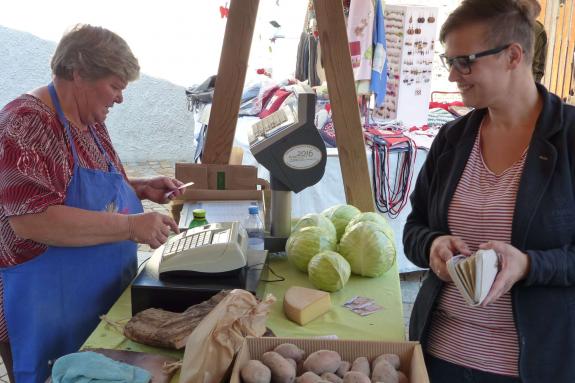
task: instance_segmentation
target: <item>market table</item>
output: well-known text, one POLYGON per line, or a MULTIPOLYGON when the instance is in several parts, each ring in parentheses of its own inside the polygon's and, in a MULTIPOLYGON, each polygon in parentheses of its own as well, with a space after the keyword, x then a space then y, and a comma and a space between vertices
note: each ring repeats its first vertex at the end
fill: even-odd
MULTIPOLYGON (((257 291, 259 298, 268 293, 273 294, 278 300, 274 305, 268 319, 268 327, 279 337, 302 337, 335 336, 341 339, 400 341, 405 340, 400 287, 397 263, 383 276, 376 278, 366 278, 352 276, 345 288, 338 292, 331 294, 332 308, 329 312, 304 326, 300 326, 286 319, 284 315, 282 306, 284 293, 287 288, 294 285, 313 288, 306 275, 293 267, 287 260, 285 255, 271 254, 268 258, 268 265, 274 273, 286 279, 278 282, 260 282, 257 291), (342 304, 356 295, 372 298, 384 309, 367 316, 361 316, 343 307, 342 304)), ((81 348, 99 348, 129 350, 182 358, 183 352, 147 346, 131 341, 110 325, 102 321, 81 348)), ((110 321, 127 321, 131 316, 131 295, 128 287, 106 315, 110 321)), ((262 280, 271 280, 276 278, 267 268, 262 275, 262 280)), ((178 374, 171 381, 177 382, 178 374)))
MULTIPOLYGON (((349 281, 343 289, 331 294, 332 308, 329 312, 304 326, 300 326, 288 320, 283 313, 283 297, 287 288, 291 286, 298 286, 314 288, 305 273, 299 271, 287 261, 286 257, 270 254, 268 261, 269 266, 277 274, 286 280, 279 282, 262 282, 258 287, 258 296, 268 293, 273 294, 278 300, 270 313, 267 323, 269 328, 279 337, 313 337, 334 335, 341 339, 403 341, 405 338, 399 277, 396 261, 390 270, 382 276, 377 278, 368 278, 352 275, 349 281), (355 296, 361 296, 374 299, 383 309, 367 316, 361 316, 343 307, 342 304, 355 296)), ((271 280, 276 277, 270 272, 264 272, 262 279, 271 280)))

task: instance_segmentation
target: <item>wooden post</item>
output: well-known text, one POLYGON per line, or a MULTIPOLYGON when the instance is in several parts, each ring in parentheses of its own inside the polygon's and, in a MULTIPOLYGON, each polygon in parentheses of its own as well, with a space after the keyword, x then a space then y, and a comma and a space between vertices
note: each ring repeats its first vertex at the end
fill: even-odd
POLYGON ((559 6, 558 1, 550 1, 546 3, 545 12, 544 24, 547 35, 547 54, 545 68, 545 73, 542 82, 549 90, 551 90, 552 72, 553 61, 555 48, 557 20, 556 18, 559 6))
POLYGON ((575 50, 575 0, 566 0, 566 7, 569 20, 568 24, 569 30, 567 34, 568 38, 567 46, 565 52, 565 60, 563 73, 563 85, 562 89, 560 93, 563 99, 569 99, 569 92, 571 88, 571 82, 573 67, 573 53, 575 50))
POLYGON ((202 162, 208 164, 227 164, 229 160, 236 128, 239 109, 248 63, 249 55, 259 2, 259 0, 231 0, 229 12, 221 54, 211 110, 202 162))
POLYGON ((338 0, 314 0, 317 21, 326 76, 340 163, 347 202, 355 206, 363 212, 375 211, 374 197, 370 181, 369 172, 357 98, 344 17, 342 2, 338 0))

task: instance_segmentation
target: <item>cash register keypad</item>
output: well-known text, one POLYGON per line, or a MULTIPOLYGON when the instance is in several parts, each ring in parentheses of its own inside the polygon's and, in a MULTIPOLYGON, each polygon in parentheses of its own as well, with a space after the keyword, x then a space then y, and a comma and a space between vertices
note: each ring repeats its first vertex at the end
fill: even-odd
POLYGON ((203 246, 212 243, 210 242, 212 233, 208 230, 188 236, 184 235, 178 239, 172 241, 166 244, 163 252, 163 256, 167 257, 177 253, 197 247, 203 246))

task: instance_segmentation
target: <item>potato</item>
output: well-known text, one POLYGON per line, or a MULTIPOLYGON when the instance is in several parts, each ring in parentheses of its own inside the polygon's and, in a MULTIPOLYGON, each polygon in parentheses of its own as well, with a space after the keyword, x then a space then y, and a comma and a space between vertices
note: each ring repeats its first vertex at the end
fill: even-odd
POLYGON ((242 368, 240 373, 243 383, 270 383, 271 379, 271 373, 270 369, 258 360, 249 360, 247 364, 242 368))
POLYGON ((383 359, 383 360, 387 360, 396 370, 400 370, 400 359, 398 355, 396 354, 382 354, 373 360, 373 361, 371 366, 373 370, 378 362, 383 359))
POLYGON ((343 383, 371 383, 369 377, 362 373, 358 371, 350 371, 346 372, 343 378, 343 383))
POLYGON ((346 361, 342 361, 339 366, 336 372, 336 373, 339 377, 343 378, 344 374, 350 370, 351 366, 350 362, 346 361))
POLYGON ((312 372, 308 371, 309 372, 306 372, 296 379, 296 383, 316 383, 322 380, 322 378, 316 374, 312 372))
POLYGON ((301 349, 297 346, 293 344, 289 343, 284 343, 279 345, 273 350, 281 355, 285 358, 291 358, 297 362, 303 359, 305 355, 305 351, 301 349))
POLYGON ((399 379, 398 374, 394 367, 386 360, 382 359, 376 364, 372 372, 372 376, 371 377, 373 382, 398 383, 399 383, 399 379))
POLYGON ((261 359, 264 365, 266 365, 271 371, 272 381, 275 383, 291 383, 295 381, 296 373, 295 369, 291 363, 286 360, 286 359, 276 352, 271 351, 263 354, 261 359))
POLYGON ((398 371, 399 383, 409 383, 409 380, 407 376, 402 371, 398 371))
POLYGON ((294 360, 290 358, 286 358, 284 356, 284 360, 285 359, 293 366, 294 370, 296 370, 296 376, 297 374, 297 362, 294 360))
POLYGON ((344 381, 339 376, 333 373, 326 372, 321 375, 321 378, 332 383, 341 383, 344 381))
POLYGON ((361 372, 367 376, 370 376, 370 366, 367 357, 357 357, 353 362, 351 367, 351 371, 356 371, 361 372))
POLYGON ((304 362, 303 367, 304 371, 311 371, 319 375, 320 375, 326 372, 330 372, 334 373, 338 369, 341 362, 341 356, 337 352, 329 350, 320 350, 312 353, 308 356, 304 362))

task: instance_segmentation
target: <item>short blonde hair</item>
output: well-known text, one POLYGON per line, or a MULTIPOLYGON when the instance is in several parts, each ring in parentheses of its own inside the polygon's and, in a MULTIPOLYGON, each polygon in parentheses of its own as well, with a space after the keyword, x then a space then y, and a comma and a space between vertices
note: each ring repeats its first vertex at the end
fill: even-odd
POLYGON ((445 43, 447 35, 454 30, 471 23, 484 23, 489 28, 485 38, 492 48, 517 41, 521 45, 527 58, 527 62, 531 63, 533 58, 534 44, 534 37, 533 30, 535 22, 535 8, 531 0, 463 0, 459 6, 450 14, 442 26, 440 32, 440 42, 445 43))
POLYGON ((116 75, 126 82, 130 82, 138 79, 140 69, 139 64, 128 45, 120 36, 102 27, 83 24, 78 24, 65 34, 60 41, 52 58, 51 63, 52 72, 55 76, 72 81, 74 69, 78 72, 81 77, 91 80, 95 80, 112 75, 116 75))

